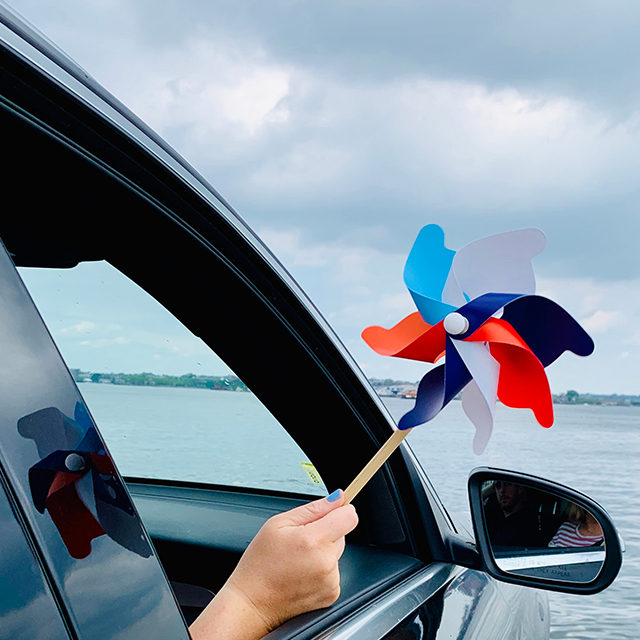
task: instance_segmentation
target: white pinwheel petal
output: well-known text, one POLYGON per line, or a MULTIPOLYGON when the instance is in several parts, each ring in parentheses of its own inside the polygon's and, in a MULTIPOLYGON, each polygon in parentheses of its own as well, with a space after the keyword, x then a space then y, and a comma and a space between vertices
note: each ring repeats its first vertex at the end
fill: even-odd
POLYGON ((455 254, 442 296, 443 302, 459 307, 483 294, 493 292, 531 294, 535 293, 535 278, 531 260, 543 250, 546 244, 546 236, 541 230, 534 228, 527 228, 486 237, 472 242, 464 246, 455 254))
POLYGON ((497 393, 499 372, 500 368, 499 363, 491 356, 488 346, 481 342, 467 342, 460 340, 452 340, 453 344, 471 375, 473 379, 465 389, 462 396, 462 405, 466 415, 477 429, 473 444, 474 453, 479 454, 483 452, 491 436, 497 393))
POLYGON ((465 388, 462 394, 462 407, 465 413, 476 429, 472 447, 475 454, 479 455, 483 453, 490 439, 492 433, 494 416, 493 407, 488 405, 477 384, 473 380, 465 388))
POLYGON ((92 474, 91 470, 74 483, 78 495, 81 500, 94 517, 98 520, 97 508, 92 474))

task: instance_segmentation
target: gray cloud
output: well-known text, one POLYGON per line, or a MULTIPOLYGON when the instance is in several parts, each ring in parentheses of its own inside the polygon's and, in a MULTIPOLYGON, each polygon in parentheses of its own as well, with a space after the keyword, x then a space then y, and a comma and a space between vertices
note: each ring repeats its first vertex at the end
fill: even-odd
POLYGON ((110 32, 112 36, 125 32, 156 50, 182 46, 190 38, 200 35, 247 50, 260 48, 276 63, 301 65, 315 73, 342 80, 378 82, 419 75, 442 79, 481 83, 493 90, 512 86, 524 91, 564 95, 589 102, 624 118, 635 110, 640 96, 640 69, 636 63, 640 53, 640 6, 633 0, 580 0, 527 2, 458 0, 378 0, 326 0, 320 3, 313 0, 196 0, 184 1, 122 0, 101 3, 72 0, 50 6, 34 0, 13 0, 11 4, 46 31, 58 23, 70 30, 75 25, 89 34, 110 32))
POLYGON ((405 250, 422 224, 435 221, 445 227, 453 247, 479 236, 521 226, 541 226, 551 239, 547 250, 537 261, 541 272, 615 279, 640 276, 634 245, 639 223, 636 178, 638 164, 638 65, 640 7, 635 2, 462 2, 279 1, 155 2, 145 0, 96 3, 68 0, 51 8, 31 0, 16 0, 13 4, 150 123, 192 162, 252 225, 284 229, 299 228, 311 242, 341 241, 397 253, 405 250), (248 91, 233 84, 245 74, 247 86, 269 88, 282 81, 286 86, 263 111, 234 121, 233 110, 262 99, 261 89, 248 91), (219 96, 234 90, 229 109, 221 109, 219 96))
POLYGON ((560 3, 549 0, 516 4, 508 0, 477 2, 470 0, 420 2, 416 0, 355 1, 327 0, 323 2, 284 0, 278 2, 246 1, 190 2, 140 0, 132 5, 138 14, 137 29, 150 41, 160 46, 181 41, 203 30, 221 39, 264 48, 276 62, 295 63, 333 77, 386 82, 394 78, 418 74, 484 84, 493 89, 514 86, 527 91, 558 92, 602 105, 622 114, 635 109, 640 89, 640 71, 635 63, 640 52, 640 42, 637 35, 640 24, 640 6, 631 0, 604 2, 597 0, 573 0, 560 3))

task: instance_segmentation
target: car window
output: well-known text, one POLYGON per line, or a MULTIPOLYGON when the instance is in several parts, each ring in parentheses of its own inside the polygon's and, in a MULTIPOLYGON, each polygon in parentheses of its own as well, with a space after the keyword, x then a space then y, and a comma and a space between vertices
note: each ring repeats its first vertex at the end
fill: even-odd
MULTIPOLYGON (((105 262, 83 263, 72 269, 46 269, 20 268, 21 275, 75 379, 82 394, 122 474, 131 477, 174 480, 325 496, 327 492, 319 474, 307 456, 259 400, 215 353, 150 296, 120 272, 105 262)), ((224 313, 223 304, 202 300, 203 313, 224 313)), ((286 394, 287 382, 282 380, 282 393, 286 394)))

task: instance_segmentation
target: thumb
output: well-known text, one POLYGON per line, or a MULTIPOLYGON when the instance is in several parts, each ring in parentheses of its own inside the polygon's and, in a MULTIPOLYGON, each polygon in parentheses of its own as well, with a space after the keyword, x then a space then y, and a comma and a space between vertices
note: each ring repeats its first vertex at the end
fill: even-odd
POLYGON ((285 525, 299 526, 309 524, 320 519, 343 504, 344 500, 344 494, 341 490, 337 490, 328 497, 313 501, 295 508, 281 515, 285 525))

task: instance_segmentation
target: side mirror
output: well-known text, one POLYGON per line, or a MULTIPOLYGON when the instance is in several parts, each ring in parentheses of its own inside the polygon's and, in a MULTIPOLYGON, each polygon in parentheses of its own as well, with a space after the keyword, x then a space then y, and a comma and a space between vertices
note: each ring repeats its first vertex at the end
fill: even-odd
POLYGON ((563 486, 525 474, 489 468, 481 468, 473 471, 469 478, 469 493, 472 517, 478 548, 484 571, 502 581, 549 590, 588 594, 599 592, 611 584, 618 573, 622 562, 621 540, 610 518, 601 506, 586 496, 563 486))

